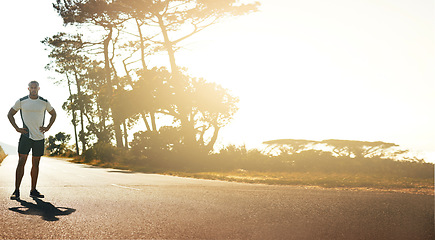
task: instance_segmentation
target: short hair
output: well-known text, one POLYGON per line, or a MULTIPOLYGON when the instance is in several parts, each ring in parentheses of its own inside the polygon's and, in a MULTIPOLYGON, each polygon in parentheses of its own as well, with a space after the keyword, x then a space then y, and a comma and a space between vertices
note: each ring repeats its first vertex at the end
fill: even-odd
POLYGON ((36 81, 32 81, 30 82, 29 82, 28 86, 30 87, 31 84, 36 84, 39 88, 39 83, 36 81))

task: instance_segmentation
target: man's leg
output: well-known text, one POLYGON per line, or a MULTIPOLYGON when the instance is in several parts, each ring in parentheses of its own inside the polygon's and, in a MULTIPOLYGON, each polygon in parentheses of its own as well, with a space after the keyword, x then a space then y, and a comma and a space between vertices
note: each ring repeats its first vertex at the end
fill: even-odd
POLYGON ((32 156, 32 161, 31 178, 31 191, 36 190, 37 181, 39 173, 39 168, 40 158, 42 157, 38 156, 32 156))
POLYGON ((16 170, 16 174, 15 189, 18 190, 19 190, 24 173, 24 169, 27 159, 28 155, 26 154, 19 154, 19 159, 18 164, 16 170))
POLYGON ((13 194, 11 195, 11 199, 18 199, 20 198, 20 194, 19 189, 24 175, 24 171, 25 165, 27 161, 28 155, 30 151, 32 145, 28 137, 21 135, 18 146, 18 152, 19 158, 16 170, 15 183, 15 190, 13 194))
POLYGON ((32 157, 31 182, 31 189, 30 196, 32 197, 43 198, 44 196, 37 191, 36 188, 39 172, 39 165, 41 157, 44 153, 44 140, 39 140, 37 141, 33 141, 32 153, 32 157))

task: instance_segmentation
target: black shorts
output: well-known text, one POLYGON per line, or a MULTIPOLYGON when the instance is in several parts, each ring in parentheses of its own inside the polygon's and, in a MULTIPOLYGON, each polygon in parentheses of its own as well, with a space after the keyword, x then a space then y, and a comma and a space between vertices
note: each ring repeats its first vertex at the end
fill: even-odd
POLYGON ((21 135, 19 142, 18 149, 18 153, 28 155, 31 149, 32 149, 32 156, 38 157, 43 156, 44 152, 44 139, 40 140, 34 140, 27 137, 28 136, 21 135))

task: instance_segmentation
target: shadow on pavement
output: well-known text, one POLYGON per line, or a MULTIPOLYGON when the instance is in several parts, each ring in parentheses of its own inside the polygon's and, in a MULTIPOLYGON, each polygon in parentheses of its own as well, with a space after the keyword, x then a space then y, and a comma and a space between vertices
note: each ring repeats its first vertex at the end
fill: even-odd
POLYGON ((27 215, 37 215, 41 216, 43 220, 48 221, 57 221, 60 219, 56 216, 63 216, 68 215, 76 211, 75 209, 63 207, 56 207, 50 203, 37 198, 33 198, 37 204, 18 199, 16 201, 21 203, 22 207, 17 207, 9 208, 9 210, 22 214, 27 215))

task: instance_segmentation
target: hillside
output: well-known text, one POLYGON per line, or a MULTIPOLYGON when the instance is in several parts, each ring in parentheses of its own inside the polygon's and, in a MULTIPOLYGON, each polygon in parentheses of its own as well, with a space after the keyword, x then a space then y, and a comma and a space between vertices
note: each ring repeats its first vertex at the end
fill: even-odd
POLYGON ((0 142, 0 145, 5 153, 9 155, 12 155, 17 154, 17 147, 15 146, 10 145, 2 142, 0 142))
POLYGON ((5 152, 4 152, 2 147, 0 145, 0 164, 6 156, 7 156, 5 152))

